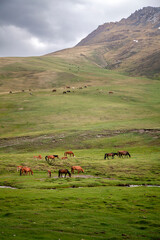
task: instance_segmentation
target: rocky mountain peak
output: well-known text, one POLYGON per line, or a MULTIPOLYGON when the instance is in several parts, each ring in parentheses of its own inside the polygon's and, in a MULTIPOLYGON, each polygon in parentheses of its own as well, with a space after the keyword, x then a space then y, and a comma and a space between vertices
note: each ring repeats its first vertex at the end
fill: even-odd
POLYGON ((149 23, 156 24, 156 25, 159 24, 160 26, 160 7, 143 7, 145 8, 136 11, 132 14, 126 19, 130 24, 137 25, 141 24, 145 25, 149 23))

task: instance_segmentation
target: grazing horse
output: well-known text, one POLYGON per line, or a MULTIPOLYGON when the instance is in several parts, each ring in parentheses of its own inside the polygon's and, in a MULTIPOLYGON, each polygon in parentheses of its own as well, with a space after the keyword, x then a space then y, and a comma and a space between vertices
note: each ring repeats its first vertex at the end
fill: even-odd
POLYGON ((47 161, 50 159, 55 159, 55 156, 53 155, 48 155, 50 156, 46 156, 45 159, 47 161))
POLYGON ((31 168, 27 167, 22 167, 20 170, 20 177, 24 172, 26 176, 29 172, 29 176, 31 172, 31 175, 33 175, 33 170, 32 172, 31 168))
POLYGON ((69 157, 65 156, 60 159, 64 160, 69 159, 67 158, 69 157))
POLYGON ((21 168, 23 168, 23 166, 17 166, 17 172, 20 171, 21 168))
POLYGON ((127 156, 128 158, 128 156, 131 157, 131 156, 128 151, 118 151, 117 156, 118 154, 118 156, 123 158, 123 156, 127 156))
POLYGON ((40 155, 36 156, 34 156, 34 158, 41 159, 42 159, 42 156, 40 155))
POLYGON ((48 170, 48 176, 51 177, 51 172, 52 171, 48 170))
POLYGON ((72 151, 68 151, 64 153, 64 157, 65 156, 69 155, 74 157, 74 153, 72 151))
POLYGON ((63 174, 65 174, 65 178, 68 173, 69 177, 71 177, 71 173, 66 169, 60 169, 58 172, 58 176, 59 178, 62 177, 63 174))
POLYGON ((59 159, 59 156, 57 155, 53 155, 54 157, 59 159))
POLYGON ((71 171, 74 175, 74 170, 77 170, 79 175, 80 172, 82 172, 84 173, 84 170, 79 166, 73 166, 71 167, 71 171))
POLYGON ((116 153, 105 153, 104 158, 105 160, 107 156, 107 158, 108 160, 110 155, 112 158, 113 160, 114 158, 114 156, 118 154, 116 153))

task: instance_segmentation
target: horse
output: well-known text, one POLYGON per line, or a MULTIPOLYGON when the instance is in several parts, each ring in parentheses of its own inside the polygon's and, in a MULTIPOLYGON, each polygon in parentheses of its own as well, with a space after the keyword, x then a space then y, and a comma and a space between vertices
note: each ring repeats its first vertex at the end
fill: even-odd
POLYGON ((54 157, 59 159, 59 156, 57 155, 53 155, 54 157))
POLYGON ((41 159, 42 159, 42 156, 40 155, 36 156, 34 156, 34 158, 41 159))
POLYGON ((22 166, 17 166, 17 172, 22 168, 24 167, 22 166))
POLYGON ((45 159, 47 161, 50 159, 55 159, 55 156, 53 155, 48 155, 50 156, 46 156, 45 159))
POLYGON ((74 170, 77 170, 79 175, 80 172, 82 172, 84 173, 84 170, 79 166, 73 166, 71 167, 71 171, 74 175, 74 170))
POLYGON ((59 178, 62 177, 63 174, 65 174, 65 178, 68 173, 69 177, 71 177, 71 173, 67 170, 69 169, 60 169, 58 172, 58 176, 59 178))
POLYGON ((65 156, 69 155, 74 157, 74 153, 72 151, 68 151, 64 153, 64 157, 65 156))
POLYGON ((118 151, 117 153, 117 157, 118 155, 121 159, 122 156, 122 159, 124 155, 125 156, 129 157, 127 156, 131 157, 131 156, 128 151, 118 151))
POLYGON ((67 158, 69 157, 65 156, 60 159, 64 160, 69 159, 67 158))
POLYGON ((48 170, 48 176, 51 177, 51 172, 52 171, 48 170))
POLYGON ((105 160, 107 156, 107 158, 108 160, 110 155, 112 158, 113 160, 114 158, 114 156, 118 154, 116 153, 105 153, 104 158, 105 160))
POLYGON ((22 167, 20 170, 20 177, 24 172, 26 176, 29 172, 29 176, 31 172, 31 175, 33 175, 33 170, 32 172, 31 168, 27 167, 22 167))

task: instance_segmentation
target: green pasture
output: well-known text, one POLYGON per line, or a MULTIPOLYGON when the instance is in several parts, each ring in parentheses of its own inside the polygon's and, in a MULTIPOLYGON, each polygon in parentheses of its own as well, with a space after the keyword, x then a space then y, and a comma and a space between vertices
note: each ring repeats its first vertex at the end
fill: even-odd
POLYGON ((160 115, 159 108, 159 81, 151 79, 131 77, 98 67, 88 62, 67 61, 54 57, 34 58, 1 59, 0 74, 0 186, 9 186, 17 189, 0 188, 0 240, 22 239, 89 240, 97 239, 112 240, 126 239, 147 240, 160 240, 159 227, 159 189, 160 183, 159 170, 160 166, 159 135, 159 119, 160 115), (75 174, 70 178, 58 178, 58 169, 65 168, 70 170, 72 165, 79 165, 84 169, 84 173, 75 174), (128 150, 132 158, 125 158, 104 159, 104 154, 108 152, 116 152, 120 150, 128 150), (33 176, 20 176, 16 169, 18 165, 29 166, 34 172, 33 176), (45 155, 58 154, 61 159, 56 159, 49 164, 45 160, 45 155), (66 150, 71 150, 75 153, 75 157, 69 157, 66 161, 61 158, 66 150), (32 157, 41 154, 43 159, 39 160, 32 157), (49 169, 53 173, 50 179, 46 173, 49 169), (70 93, 62 94, 67 90, 65 86, 70 86, 70 93), (140 185, 137 187, 128 187, 132 185, 140 185), (52 92, 53 87, 57 92, 52 92), (12 89, 12 94, 8 93, 12 89), (108 93, 113 90, 113 94, 108 93))
POLYGON ((78 240, 109 239, 151 239, 158 240, 160 236, 158 232, 159 222, 159 193, 158 188, 148 188, 144 187, 136 188, 114 187, 95 187, 91 188, 78 188, 74 189, 70 188, 66 189, 38 190, 26 189, 21 190, 11 189, 0 189, 1 195, 0 199, 1 205, 0 210, 1 227, 0 236, 2 240, 9 239, 62 239, 67 240, 74 239, 78 240))

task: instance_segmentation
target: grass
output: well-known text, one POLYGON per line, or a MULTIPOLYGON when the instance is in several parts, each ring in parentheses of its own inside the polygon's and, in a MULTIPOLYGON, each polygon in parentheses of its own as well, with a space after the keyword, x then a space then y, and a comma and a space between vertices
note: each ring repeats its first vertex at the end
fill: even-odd
POLYGON ((59 57, 11 58, 1 59, 0 78, 0 132, 1 136, 0 143, 0 186, 10 186, 17 189, 0 189, 0 239, 62 239, 66 240, 73 238, 78 240, 101 239, 131 239, 158 240, 160 236, 158 232, 159 224, 158 220, 159 208, 159 187, 146 187, 152 185, 160 185, 159 171, 159 81, 143 78, 134 78, 108 70, 97 67, 87 60, 83 62, 77 57, 70 55, 67 61, 59 57), (63 168, 70 169, 72 165, 79 165, 84 168, 85 173, 76 174, 69 178, 58 178, 58 169, 63 168), (49 165, 45 160, 45 155, 58 154, 61 158, 66 150, 73 150, 75 158, 71 157, 67 160, 56 159, 49 165), (117 158, 104 160, 104 153, 109 152, 116 152, 123 149, 130 152, 132 158, 117 158), (23 165, 31 167, 34 172, 33 176, 19 176, 16 170, 17 165, 23 165), (71 93, 63 94, 66 86, 70 86, 71 93), (39 154, 43 155, 41 160, 37 160, 32 157, 39 154), (47 172, 50 168, 53 177, 48 177, 47 172), (128 185, 143 185, 134 189, 128 185), (52 88, 56 88, 56 93, 52 92, 52 88), (111 90, 114 94, 108 94, 111 90), (7 93, 12 90, 12 94, 7 93))
POLYGON ((156 228, 159 226, 158 212, 158 199, 159 193, 158 189, 141 187, 140 189, 136 188, 129 188, 117 187, 118 188, 109 187, 105 188, 102 187, 98 188, 87 188, 56 190, 23 190, 23 195, 21 190, 11 190, 7 189, 3 190, 0 200, 2 204, 0 216, 1 216, 1 229, 0 233, 1 239, 29 239, 62 239, 66 240, 71 238, 78 239, 148 239, 158 239, 159 235, 156 228), (157 213, 155 216, 155 210, 157 213))

